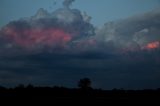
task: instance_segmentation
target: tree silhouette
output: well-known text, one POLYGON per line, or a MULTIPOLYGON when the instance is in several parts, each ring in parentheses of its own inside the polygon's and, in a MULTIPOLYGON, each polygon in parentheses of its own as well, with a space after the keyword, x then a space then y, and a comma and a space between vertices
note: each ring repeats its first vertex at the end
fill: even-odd
POLYGON ((25 88, 29 89, 33 89, 35 87, 31 84, 30 84, 25 88))
POLYGON ((80 81, 78 83, 78 87, 80 87, 82 89, 90 89, 91 87, 91 80, 88 78, 82 78, 84 79, 80 79, 80 81))

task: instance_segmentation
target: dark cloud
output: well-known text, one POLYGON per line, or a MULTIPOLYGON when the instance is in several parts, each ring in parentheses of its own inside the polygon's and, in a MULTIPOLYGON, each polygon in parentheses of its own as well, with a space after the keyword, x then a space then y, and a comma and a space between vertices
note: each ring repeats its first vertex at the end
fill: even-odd
POLYGON ((96 53, 72 54, 59 54, 47 53, 24 55, 12 57, 7 57, 9 58, 4 57, 0 59, 0 76, 1 83, 6 85, 8 84, 15 85, 21 83, 27 84, 30 83, 42 85, 64 85, 70 87, 76 86, 77 82, 80 78, 87 77, 91 78, 94 82, 93 83, 94 87, 100 87, 108 89, 117 88, 135 89, 140 88, 138 89, 149 88, 156 88, 160 86, 158 82, 160 81, 159 73, 160 60, 158 59, 159 55, 159 51, 152 52, 148 52, 142 51, 144 52, 125 54, 116 54, 96 53))

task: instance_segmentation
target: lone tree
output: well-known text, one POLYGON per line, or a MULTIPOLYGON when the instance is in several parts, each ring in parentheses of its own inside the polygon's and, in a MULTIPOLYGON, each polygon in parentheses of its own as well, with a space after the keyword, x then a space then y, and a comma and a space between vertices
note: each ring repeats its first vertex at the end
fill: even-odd
POLYGON ((91 89, 91 80, 88 78, 82 78, 84 79, 80 79, 78 83, 78 87, 80 87, 82 89, 91 89))

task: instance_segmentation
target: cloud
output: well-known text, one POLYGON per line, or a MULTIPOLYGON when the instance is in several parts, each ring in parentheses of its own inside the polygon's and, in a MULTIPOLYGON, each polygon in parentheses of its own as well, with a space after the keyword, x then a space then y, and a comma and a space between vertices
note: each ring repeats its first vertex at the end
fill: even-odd
POLYGON ((78 39, 82 39, 83 37, 92 36, 94 35, 94 28, 92 24, 88 22, 89 21, 85 19, 80 11, 76 9, 70 9, 69 6, 73 1, 74 0, 65 0, 63 4, 64 4, 64 7, 56 10, 54 12, 50 13, 42 8, 40 8, 34 16, 27 18, 23 18, 19 20, 10 22, 10 23, 3 27, 0 32, 2 38, 1 39, 3 38, 4 44, 6 47, 10 47, 10 48, 14 47, 18 47, 19 48, 33 50, 37 51, 38 50, 42 50, 43 52, 43 49, 47 48, 51 50, 60 49, 66 49, 70 47, 69 45, 73 43, 72 42, 77 40, 78 39))
POLYGON ((8 86, 12 86, 16 85, 20 83, 27 84, 32 83, 36 85, 61 85, 69 87, 76 87, 77 82, 80 78, 87 77, 91 78, 95 87, 99 88, 99 87, 107 89, 111 89, 115 87, 118 88, 134 89, 153 88, 157 88, 160 86, 158 82, 160 81, 159 77, 160 73, 159 72, 160 60, 158 59, 159 55, 159 52, 154 52, 154 54, 149 52, 133 53, 127 54, 116 54, 96 53, 90 52, 92 53, 70 54, 71 53, 65 54, 48 53, 34 54, 24 55, 8 57, 0 57, 0 80, 1 84, 8 86))
POLYGON ((160 40, 160 30, 159 32, 160 26, 160 20, 159 22, 160 16, 160 11, 156 10, 149 12, 139 15, 131 17, 127 18, 129 19, 124 19, 112 22, 106 23, 103 28, 98 31, 97 33, 97 37, 100 41, 98 42, 103 42, 107 45, 108 43, 112 42, 115 47, 116 48, 120 49, 135 50, 142 49, 149 43, 155 42, 155 41, 159 42, 160 40))
POLYGON ((63 5, 65 6, 63 7, 69 8, 69 7, 72 3, 73 2, 76 0, 64 0, 63 5))

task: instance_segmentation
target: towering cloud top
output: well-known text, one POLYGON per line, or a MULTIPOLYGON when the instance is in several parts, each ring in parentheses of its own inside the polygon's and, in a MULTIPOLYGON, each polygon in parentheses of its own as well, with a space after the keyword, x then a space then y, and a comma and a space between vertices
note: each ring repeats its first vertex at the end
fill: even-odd
POLYGON ((51 13, 50 13, 46 10, 42 8, 39 9, 35 15, 26 19, 22 19, 15 21, 13 21, 8 24, 4 27, 2 28, 1 32, 2 38, 6 41, 4 45, 9 45, 7 44, 11 45, 5 47, 13 47, 13 46, 24 49, 31 49, 36 50, 38 49, 43 50, 43 48, 46 48, 54 50, 58 48, 59 49, 61 49, 70 48, 73 43, 72 42, 76 41, 85 37, 94 35, 94 29, 93 25, 88 22, 83 16, 79 10, 75 9, 71 9, 69 8, 70 4, 75 0, 65 0, 63 4, 64 4, 64 8, 62 8, 58 9, 51 13))
POLYGON ((69 8, 69 7, 72 3, 73 2, 76 0, 64 0, 63 4, 65 8, 69 8))

